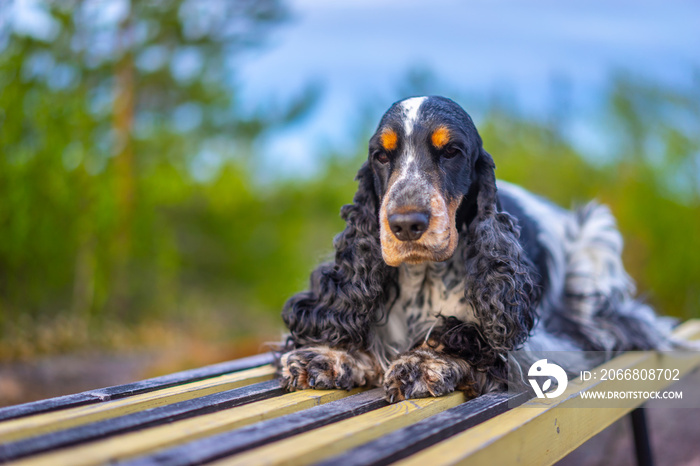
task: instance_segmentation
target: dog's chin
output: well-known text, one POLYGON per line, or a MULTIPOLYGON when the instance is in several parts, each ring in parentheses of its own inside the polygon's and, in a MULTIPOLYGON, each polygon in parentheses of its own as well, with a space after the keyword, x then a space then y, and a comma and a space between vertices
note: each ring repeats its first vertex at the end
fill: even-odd
POLYGON ((381 242, 383 259, 388 266, 397 267, 404 263, 413 265, 420 264, 427 262, 442 262, 450 259, 453 255, 456 249, 457 243, 457 236, 456 232, 451 232, 448 236, 437 244, 424 245, 419 242, 402 242, 395 240, 382 240, 381 242))

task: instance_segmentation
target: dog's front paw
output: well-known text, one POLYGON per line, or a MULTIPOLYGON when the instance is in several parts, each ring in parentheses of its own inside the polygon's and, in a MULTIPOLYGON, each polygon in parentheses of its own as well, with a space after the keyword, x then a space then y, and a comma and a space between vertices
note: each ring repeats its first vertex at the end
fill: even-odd
POLYGON ((384 377, 384 386, 387 400, 392 403, 410 398, 437 397, 453 392, 463 380, 465 376, 464 364, 460 364, 451 358, 443 356, 432 350, 420 348, 409 352, 402 355, 390 365, 384 377))
POLYGON ((375 382, 377 372, 369 356, 364 354, 354 355, 342 350, 336 350, 325 347, 310 347, 292 351, 283 355, 280 360, 282 380, 282 385, 289 391, 308 388, 325 389, 342 389, 349 390, 355 387, 375 382))

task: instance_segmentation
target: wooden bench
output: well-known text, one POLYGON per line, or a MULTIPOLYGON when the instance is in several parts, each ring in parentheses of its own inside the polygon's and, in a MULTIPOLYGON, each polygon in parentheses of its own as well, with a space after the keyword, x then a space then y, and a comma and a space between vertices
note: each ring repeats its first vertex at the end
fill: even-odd
MULTIPOLYGON (((643 412, 636 409, 643 400, 631 400, 622 408, 564 409, 588 390, 613 388, 614 381, 571 381, 564 395, 555 399, 532 399, 526 394, 494 393, 466 402, 461 392, 438 398, 410 400, 388 405, 379 389, 345 391, 337 390, 308 390, 284 394, 275 378, 271 355, 265 354, 138 382, 0 409, 0 462, 21 465, 86 465, 112 463, 136 465, 171 464, 304 464, 315 463, 348 465, 393 463, 422 466, 444 464, 552 464, 621 417, 635 409, 638 457, 642 463, 651 459, 643 430, 643 412)), ((603 365, 608 368, 637 369, 663 367, 664 358, 653 352, 624 354, 603 365)), ((686 322, 675 331, 679 337, 690 339, 700 338, 700 320, 686 322)), ((682 361, 689 370, 700 365, 700 353, 682 361)), ((660 390, 671 383, 657 380, 653 387, 660 390)))

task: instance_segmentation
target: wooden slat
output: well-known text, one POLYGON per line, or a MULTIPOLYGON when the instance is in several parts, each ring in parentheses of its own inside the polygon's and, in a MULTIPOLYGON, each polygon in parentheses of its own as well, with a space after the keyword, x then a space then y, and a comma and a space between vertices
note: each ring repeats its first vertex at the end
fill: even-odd
MULTIPOLYGON (((60 438, 63 434, 82 430, 82 437, 64 438, 63 442, 46 449, 91 439, 90 426, 96 426, 95 435, 100 436, 99 426, 118 435, 24 458, 13 464, 40 465, 70 464, 75 466, 132 460, 133 464, 189 464, 215 460, 222 464, 302 464, 327 460, 328 464, 384 464, 404 458, 401 464, 470 464, 553 463, 642 402, 637 399, 615 408, 559 409, 578 405, 581 390, 613 390, 630 388, 617 381, 571 381, 565 395, 555 400, 537 400, 486 421, 484 413, 474 413, 474 424, 466 425, 458 414, 470 416, 461 392, 441 398, 411 400, 385 407, 379 389, 353 396, 360 391, 301 391, 243 405, 226 405, 222 391, 273 377, 273 370, 268 366, 184 385, 140 394, 123 399, 12 419, 0 423, 0 463, 7 445, 16 447, 24 442, 26 454, 30 454, 32 441, 60 438), (231 406, 236 408, 200 415, 208 409, 195 406, 204 399, 214 409, 231 406), (387 450, 377 456, 364 456, 368 461, 360 461, 358 457, 370 451, 372 447, 387 450), (145 427, 136 419, 142 415, 149 428, 131 432, 145 427), (430 446, 439 438, 455 434, 444 442, 430 446), (310 408, 323 403, 338 404, 327 410, 328 405, 310 408), (411 458, 404 457, 426 447, 411 458), (453 434, 474 425, 467 432, 453 434), (5 438, 11 439, 13 443, 3 444, 5 438), (172 424, 152 426, 174 420, 172 424), (348 451, 366 442, 372 443, 348 451)), ((628 353, 608 362, 601 367, 639 369, 664 367, 664 360, 655 353, 628 353)), ((700 335, 700 321, 691 321, 678 328, 676 335, 688 339, 700 335)), ((691 368, 700 364, 699 352, 684 363, 674 360, 674 368, 691 368)), ((644 390, 662 390, 665 384, 653 383, 642 386, 644 390)))
POLYGON ((86 391, 81 393, 52 398, 8 407, 0 408, 0 421, 31 415, 118 399, 155 390, 167 388, 178 385, 197 381, 212 377, 265 365, 272 363, 273 357, 271 352, 240 359, 216 364, 127 384, 86 391))
MULTIPOLYGON (((564 409, 581 405, 580 392, 587 390, 601 390, 606 391, 629 390, 629 381, 596 380, 584 381, 577 379, 570 382, 564 394, 556 399, 536 399, 442 442, 398 463, 403 466, 448 465, 462 464, 477 465, 510 464, 553 464, 624 415, 644 402, 642 399, 616 400, 618 407, 581 409, 564 409)), ((667 368, 669 359, 654 352, 637 352, 624 354, 599 367, 609 369, 652 369, 667 368)), ((682 373, 700 365, 700 351, 687 357, 673 359, 673 368, 678 368, 682 373)), ((680 327, 675 334, 688 339, 700 336, 700 326, 695 321, 680 327)), ((635 389, 646 390, 663 390, 674 381, 656 380, 636 384, 635 389)))
POLYGON ((369 391, 295 413, 201 439, 129 461, 121 466, 150 466, 157 465, 180 466, 205 463, 295 435, 374 410, 388 405, 382 389, 374 389, 369 391))
POLYGON ((528 392, 518 394, 500 393, 487 394, 435 415, 350 450, 340 455, 332 457, 318 464, 317 466, 332 466, 336 465, 355 466, 386 465, 407 457, 415 453, 507 411, 511 407, 527 401, 535 395, 528 392))
POLYGON ((87 444, 29 457, 16 461, 13 465, 53 466, 58 465, 87 466, 114 462, 127 459, 153 451, 247 425, 264 420, 303 410, 321 404, 333 401, 359 392, 359 388, 352 391, 336 390, 304 390, 222 411, 109 438, 87 444))
POLYGON ((691 341, 700 339, 700 319, 693 319, 685 322, 680 325, 674 329, 673 334, 674 337, 680 340, 691 341))
POLYGON ((0 462, 12 460, 38 453, 102 438, 113 435, 162 424, 209 413, 284 394, 278 380, 272 380, 252 385, 181 402, 142 411, 119 417, 46 434, 0 445, 0 462))
POLYGON ((275 370, 271 365, 256 368, 211 378, 200 381, 160 390, 145 393, 118 400, 103 403, 72 408, 5 421, 0 424, 0 442, 9 442, 60 430, 91 422, 99 421, 129 414, 143 410, 207 395, 274 378, 275 370))
POLYGON ((464 401, 464 394, 460 391, 438 398, 427 398, 402 401, 328 426, 299 435, 228 458, 220 460, 211 464, 220 465, 283 464, 289 465, 306 464, 319 461, 397 429, 453 407, 464 401))

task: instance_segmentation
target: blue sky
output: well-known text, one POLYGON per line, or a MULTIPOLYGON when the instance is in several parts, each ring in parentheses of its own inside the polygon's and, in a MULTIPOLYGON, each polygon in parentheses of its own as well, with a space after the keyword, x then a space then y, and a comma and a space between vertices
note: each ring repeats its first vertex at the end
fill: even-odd
MULTIPOLYGON (((495 95, 528 118, 545 118, 565 106, 571 115, 564 130, 583 151, 594 156, 605 147, 603 135, 605 129, 600 107, 606 89, 615 73, 623 72, 642 80, 670 87, 690 87, 694 70, 700 72, 700 2, 663 0, 595 0, 566 2, 547 0, 436 0, 428 1, 402 0, 290 0, 291 19, 274 29, 266 45, 235 58, 235 80, 240 86, 243 105, 251 109, 290 100, 313 82, 321 85, 322 97, 310 115, 298 124, 267 135, 260 144, 268 174, 291 176, 313 173, 317 155, 330 147, 349 153, 359 126, 374 126, 389 104, 404 97, 399 88, 410 70, 421 69, 433 73, 428 92, 456 98, 479 124, 480 112, 495 95), (555 81, 567 83, 566 101, 562 103, 552 89, 555 81)), ((13 11, 14 27, 50 41, 57 27, 37 6, 39 0, 17 0, 4 9, 0 0, 0 28, 7 27, 7 17, 2 12, 13 11)), ((129 9, 126 0, 101 1, 86 4, 100 10, 97 16, 105 23, 115 23, 129 9)))
POLYGON ((431 94, 453 91, 470 101, 461 102, 479 123, 478 105, 471 109, 468 104, 486 100, 495 94, 503 95, 522 113, 534 118, 546 116, 557 104, 552 95, 552 80, 564 78, 568 83, 574 116, 570 130, 571 138, 586 150, 595 151, 594 136, 598 130, 600 100, 613 74, 621 71, 654 83, 682 87, 690 86, 693 69, 700 69, 700 2, 674 1, 472 1, 435 0, 430 2, 383 0, 338 0, 331 2, 297 0, 291 1, 292 20, 275 30, 266 47, 240 58, 238 80, 242 86, 244 103, 252 108, 265 101, 287 101, 313 81, 323 86, 322 99, 307 120, 283 132, 271 134, 261 145, 272 165, 284 173, 303 173, 312 168, 315 154, 328 145, 343 149, 350 141, 352 127, 357 125, 363 105, 371 101, 379 110, 371 117, 378 121, 381 111, 402 97, 396 89, 411 68, 429 69, 436 78, 431 94))

